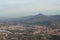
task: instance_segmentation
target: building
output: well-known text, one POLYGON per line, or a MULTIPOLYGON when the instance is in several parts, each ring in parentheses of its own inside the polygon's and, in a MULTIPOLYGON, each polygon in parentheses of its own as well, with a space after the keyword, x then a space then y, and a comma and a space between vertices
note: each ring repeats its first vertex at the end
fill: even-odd
POLYGON ((7 40, 8 34, 12 33, 6 30, 0 30, 0 40, 7 40))

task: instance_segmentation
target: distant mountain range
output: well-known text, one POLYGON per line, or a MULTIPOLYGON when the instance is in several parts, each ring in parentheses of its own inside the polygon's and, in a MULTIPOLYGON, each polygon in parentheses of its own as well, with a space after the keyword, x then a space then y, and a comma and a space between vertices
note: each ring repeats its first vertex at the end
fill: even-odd
POLYGON ((4 22, 13 23, 15 24, 16 23, 29 24, 35 25, 39 25, 52 26, 60 26, 60 15, 53 15, 49 16, 41 14, 38 14, 33 16, 29 16, 18 18, 9 18, 11 19, 7 18, 9 19, 1 18, 0 17, 0 22, 4 22))
POLYGON ((60 21, 60 15, 56 15, 48 16, 41 14, 40 14, 33 16, 29 16, 21 18, 20 20, 21 22, 30 23, 40 22, 45 21, 60 21))

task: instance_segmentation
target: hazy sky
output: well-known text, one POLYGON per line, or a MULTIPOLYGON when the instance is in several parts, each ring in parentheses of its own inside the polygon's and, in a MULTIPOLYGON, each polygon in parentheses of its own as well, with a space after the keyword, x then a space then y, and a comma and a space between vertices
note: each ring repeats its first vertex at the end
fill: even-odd
POLYGON ((60 0, 0 0, 0 17, 14 17, 21 16, 34 15, 38 13, 42 13, 47 15, 60 14, 60 0))

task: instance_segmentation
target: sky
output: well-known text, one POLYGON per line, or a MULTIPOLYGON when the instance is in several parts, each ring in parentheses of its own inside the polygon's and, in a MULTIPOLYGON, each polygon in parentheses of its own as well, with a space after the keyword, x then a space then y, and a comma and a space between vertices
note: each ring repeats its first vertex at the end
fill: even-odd
POLYGON ((0 0, 0 17, 15 17, 22 16, 35 15, 39 13, 41 13, 47 15, 55 15, 56 14, 60 15, 60 0, 0 0))

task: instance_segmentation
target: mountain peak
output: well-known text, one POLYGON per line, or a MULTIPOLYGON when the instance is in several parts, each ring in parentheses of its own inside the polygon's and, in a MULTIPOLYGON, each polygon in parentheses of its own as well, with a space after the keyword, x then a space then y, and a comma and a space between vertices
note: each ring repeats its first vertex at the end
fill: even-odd
POLYGON ((41 13, 40 13, 35 16, 45 16, 41 13))

